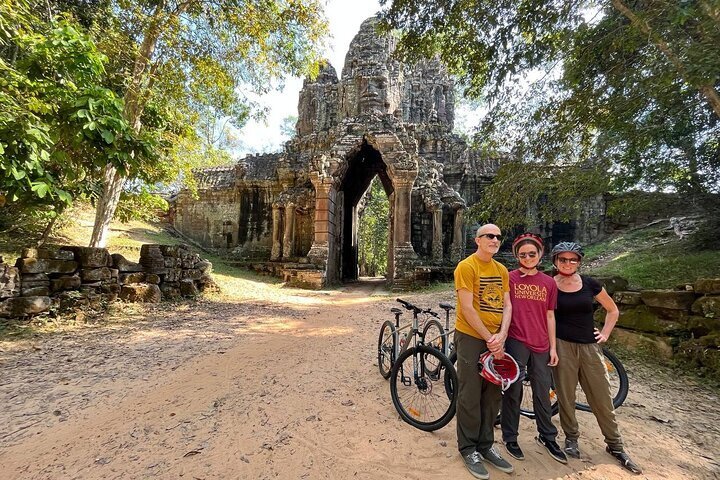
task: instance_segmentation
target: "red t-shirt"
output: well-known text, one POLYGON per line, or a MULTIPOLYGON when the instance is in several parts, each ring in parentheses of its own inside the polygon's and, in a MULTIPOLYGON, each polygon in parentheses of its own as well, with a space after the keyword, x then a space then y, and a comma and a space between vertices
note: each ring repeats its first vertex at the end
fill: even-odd
POLYGON ((549 276, 541 272, 534 275, 528 275, 522 276, 521 270, 515 270, 509 273, 510 294, 512 307, 512 318, 509 330, 508 336, 522 342, 532 351, 539 353, 548 351, 550 347, 548 336, 547 319, 547 311, 556 309, 557 299, 557 287, 555 281, 549 276))

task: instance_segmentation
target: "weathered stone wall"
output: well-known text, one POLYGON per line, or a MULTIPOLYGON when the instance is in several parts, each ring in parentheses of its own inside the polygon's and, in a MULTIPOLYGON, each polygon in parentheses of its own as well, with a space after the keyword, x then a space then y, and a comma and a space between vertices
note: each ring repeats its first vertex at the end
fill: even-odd
MULTIPOLYGON (((720 376, 720 278, 710 279, 699 279, 694 283, 675 290, 660 290, 626 291, 627 282, 617 278, 602 280, 621 310, 617 326, 628 331, 635 332, 634 342, 652 350, 651 353, 663 356, 677 356, 691 359, 697 366, 720 376)), ((600 308, 596 313, 596 320, 602 321, 605 312, 600 308)))
POLYGON ((182 296, 193 296, 213 285, 210 275, 212 267, 211 263, 190 252, 186 246, 142 245, 140 263, 129 262, 120 254, 110 254, 108 249, 72 246, 64 246, 57 248, 26 248, 13 266, 4 263, 0 256, 0 317, 23 317, 45 312, 54 305, 61 307, 84 301, 96 302, 102 299, 109 301, 120 299, 132 302, 158 302, 163 298, 176 298, 182 296))

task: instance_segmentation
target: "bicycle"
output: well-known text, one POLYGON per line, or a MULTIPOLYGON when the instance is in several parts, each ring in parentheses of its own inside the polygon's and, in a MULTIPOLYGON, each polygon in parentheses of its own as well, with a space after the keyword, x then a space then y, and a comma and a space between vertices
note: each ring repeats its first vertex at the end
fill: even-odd
MULTIPOLYGON (((395 318, 394 323, 388 320, 382 324, 378 340, 378 365, 381 376, 385 379, 389 379, 391 369, 401 350, 404 350, 407 341, 410 340, 411 332, 409 331, 403 334, 402 331, 412 328, 412 322, 400 327, 400 318, 402 311, 398 308, 394 307, 389 310, 394 314, 395 318)), ((442 327, 436 319, 429 319, 424 322, 422 337, 426 338, 426 333, 434 328, 442 331, 442 327)), ((420 313, 438 318, 438 315, 430 309, 426 309, 419 312, 420 313)), ((402 301, 398 298, 398 302, 402 301)))
MULTIPOLYGON (((418 315, 422 313, 430 314, 429 310, 424 310, 404 300, 396 299, 400 304, 414 313, 410 332, 404 337, 406 340, 399 350, 389 375, 391 396, 394 406, 403 420, 414 427, 424 431, 433 431, 443 427, 454 417, 457 399, 455 394, 457 382, 457 374, 449 359, 434 347, 424 343, 424 336, 418 327, 418 315), (452 388, 449 392, 446 386, 448 382, 452 388)), ((396 313, 396 323, 399 323, 399 315, 396 313)), ((397 327, 393 333, 398 333, 397 327)))

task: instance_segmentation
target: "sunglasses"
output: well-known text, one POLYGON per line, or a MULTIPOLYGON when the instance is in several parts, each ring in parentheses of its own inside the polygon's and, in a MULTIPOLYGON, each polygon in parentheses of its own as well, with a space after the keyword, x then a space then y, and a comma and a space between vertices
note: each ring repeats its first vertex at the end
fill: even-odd
POLYGON ((576 265, 581 262, 580 261, 580 260, 574 258, 570 259, 571 258, 558 257, 558 259, 559 263, 566 264, 568 263, 572 265, 576 265))
POLYGON ((482 234, 478 235, 478 238, 482 237, 486 237, 491 240, 493 240, 497 239, 498 241, 502 241, 502 235, 498 234, 495 234, 490 233, 486 234, 482 234))
POLYGON ((518 258, 522 259, 529 258, 535 258, 539 255, 535 252, 530 252, 528 253, 520 253, 518 254, 518 258))

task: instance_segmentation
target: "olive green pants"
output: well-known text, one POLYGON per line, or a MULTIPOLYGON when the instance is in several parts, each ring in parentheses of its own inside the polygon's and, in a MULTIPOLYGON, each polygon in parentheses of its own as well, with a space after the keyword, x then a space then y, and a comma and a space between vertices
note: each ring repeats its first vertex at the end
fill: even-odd
POLYGON ((623 442, 618 428, 611 396, 609 378, 605 365, 601 345, 596 343, 590 344, 575 343, 557 339, 557 352, 559 359, 559 364, 554 369, 554 380, 559 403, 561 426, 567 439, 577 440, 580 433, 575 411, 576 392, 577 384, 581 386, 590 407, 604 436, 606 444, 614 450, 623 450, 623 442))
POLYGON ((480 355, 487 350, 486 341, 455 331, 454 338, 457 354, 458 394, 456 415, 458 444, 458 449, 464 457, 476 450, 483 454, 494 444, 494 423, 499 412, 502 399, 500 386, 494 384, 485 380, 479 375, 478 362, 480 355))

